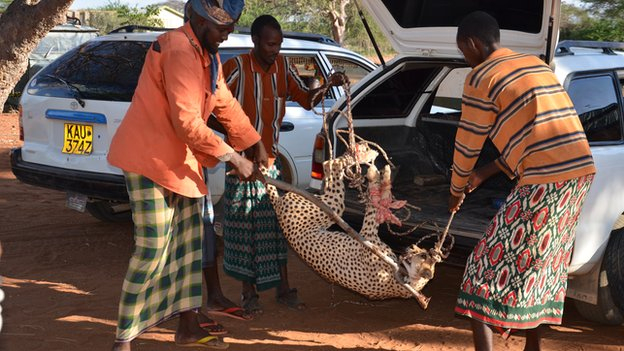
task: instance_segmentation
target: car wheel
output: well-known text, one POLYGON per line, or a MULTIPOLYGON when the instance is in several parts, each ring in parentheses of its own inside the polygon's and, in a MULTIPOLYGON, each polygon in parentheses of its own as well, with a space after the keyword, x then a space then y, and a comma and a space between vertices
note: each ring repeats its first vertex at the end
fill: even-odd
POLYGON ((623 307, 624 305, 624 229, 613 230, 610 238, 601 267, 599 278, 598 303, 596 305, 575 300, 575 305, 580 314, 589 320, 600 323, 610 325, 620 325, 624 323, 623 307))
POLYGON ((283 181, 288 183, 291 184, 295 184, 296 186, 296 182, 293 182, 293 172, 291 167, 289 163, 284 156, 280 155, 279 160, 281 168, 281 177, 283 181))
POLYGON ((87 211, 94 217, 102 221, 107 222, 127 222, 132 220, 132 214, 130 208, 128 204, 120 203, 115 203, 107 201, 95 201, 93 202, 88 202, 86 206, 87 211))

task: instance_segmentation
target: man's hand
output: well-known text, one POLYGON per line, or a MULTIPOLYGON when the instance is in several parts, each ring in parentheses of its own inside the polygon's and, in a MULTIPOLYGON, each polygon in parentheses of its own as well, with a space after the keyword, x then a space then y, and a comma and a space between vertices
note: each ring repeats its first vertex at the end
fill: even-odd
POLYGON ((232 166, 233 166, 234 170, 231 174, 236 174, 239 178, 244 180, 250 178, 254 174, 255 168, 253 163, 249 160, 237 153, 233 153, 231 158, 229 161, 232 166))
POLYGON ((456 196, 452 194, 451 194, 448 201, 448 206, 449 212, 454 213, 458 211, 463 202, 465 198, 465 194, 461 194, 461 196, 456 196))
POLYGON ((337 72, 330 75, 327 80, 327 84, 330 86, 341 86, 345 84, 349 83, 349 79, 347 75, 341 72, 337 72))
POLYGON ((477 169, 473 171, 469 177, 468 183, 465 190, 466 194, 470 193, 483 184, 486 180, 495 175, 501 172, 500 168, 498 166, 495 162, 490 162, 484 166, 477 169))
POLYGON ((245 149, 245 153, 256 165, 261 166, 268 167, 268 155, 262 141, 258 141, 258 142, 246 150, 245 149))

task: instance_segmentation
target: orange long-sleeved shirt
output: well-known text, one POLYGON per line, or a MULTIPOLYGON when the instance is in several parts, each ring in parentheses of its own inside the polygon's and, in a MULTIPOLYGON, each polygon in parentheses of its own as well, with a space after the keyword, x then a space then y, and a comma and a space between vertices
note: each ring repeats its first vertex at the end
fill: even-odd
POLYGON ((241 105, 253 125, 261 136, 269 157, 269 164, 272 165, 278 153, 277 147, 280 128, 285 112, 285 103, 288 97, 297 102, 305 109, 310 110, 311 108, 308 98, 308 88, 293 69, 286 57, 278 55, 275 61, 268 71, 264 71, 256 61, 252 51, 238 56, 227 61, 223 65, 223 70, 226 83, 241 105))
POLYGON ((220 65, 216 91, 211 93, 210 57, 201 47, 188 22, 184 26, 159 36, 148 52, 131 105, 112 140, 108 156, 109 163, 126 171, 137 173, 174 192, 189 197, 200 197, 208 193, 200 166, 214 167, 219 161, 215 158, 233 151, 232 147, 238 151, 248 148, 259 141, 260 137, 225 83, 220 65), (228 132, 230 147, 205 124, 212 111, 228 132))
POLYGON ((549 67, 535 56, 519 54, 503 47, 495 51, 485 62, 474 68, 466 78, 462 100, 462 114, 456 137, 451 184, 451 194, 458 196, 463 192, 485 141, 489 137, 502 155, 495 162, 511 179, 518 178, 518 185, 556 182, 596 173, 589 145, 575 109, 569 97, 549 67))

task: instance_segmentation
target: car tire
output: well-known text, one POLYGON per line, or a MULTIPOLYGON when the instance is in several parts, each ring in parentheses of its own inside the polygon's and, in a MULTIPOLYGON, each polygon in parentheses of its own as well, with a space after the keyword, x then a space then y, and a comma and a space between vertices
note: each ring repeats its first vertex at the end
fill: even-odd
POLYGON ((611 234, 610 238, 603 262, 603 266, 607 274, 611 294, 615 303, 619 308, 621 312, 624 312, 624 228, 622 229, 614 230, 611 234))
POLYGON ((599 275, 598 301, 597 305, 575 300, 575 306, 580 314, 586 319, 603 324, 612 325, 620 325, 624 323, 624 316, 622 307, 624 302, 624 229, 613 230, 610 238, 601 267, 599 275))
POLYGON ((127 222, 132 220, 132 214, 130 208, 127 204, 114 203, 107 201, 95 201, 93 202, 88 202, 86 206, 86 210, 94 217, 104 222, 127 222))
POLYGON ((281 169, 280 171, 281 173, 281 179, 285 182, 291 184, 296 185, 296 181, 293 180, 293 171, 291 166, 287 160, 283 155, 278 155, 281 169))

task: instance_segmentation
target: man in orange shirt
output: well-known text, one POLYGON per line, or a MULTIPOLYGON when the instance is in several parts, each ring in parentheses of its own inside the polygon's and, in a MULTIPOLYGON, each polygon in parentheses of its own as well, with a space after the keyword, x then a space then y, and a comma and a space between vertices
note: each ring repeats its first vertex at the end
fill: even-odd
POLYGON ((535 56, 516 53, 500 46, 500 31, 497 21, 486 12, 474 12, 460 22, 457 34, 457 44, 466 61, 473 69, 467 77, 464 86, 461 118, 456 135, 449 203, 449 212, 458 211, 465 194, 471 192, 493 175, 503 172, 517 183, 487 228, 483 236, 468 259, 455 310, 457 314, 471 319, 475 348, 479 350, 492 350, 492 327, 507 336, 514 329, 526 330, 525 350, 540 350, 540 325, 545 324, 561 324, 567 283, 567 271, 579 214, 596 170, 588 143, 572 102, 548 65, 535 56), (473 170, 484 143, 488 136, 499 151, 499 158, 480 168, 473 170))
MULTIPOLYGON (((287 251, 288 245, 280 229, 275 213, 266 193, 264 185, 258 181, 245 181, 233 176, 227 176, 225 190, 225 216, 223 232, 224 242, 224 272, 242 282, 242 293, 243 307, 250 312, 258 314, 262 312, 257 291, 276 287, 277 301, 293 309, 301 310, 306 307, 298 298, 297 290, 289 286, 287 271, 287 251)), ((250 52, 231 59, 224 64, 224 75, 230 89, 235 95, 258 132, 269 155, 269 176, 276 178, 280 174, 276 161, 278 150, 279 129, 285 113, 285 103, 288 98, 297 102, 306 109, 311 109, 321 98, 323 94, 318 94, 325 86, 310 90, 302 81, 286 58, 279 54, 283 38, 281 28, 277 20, 269 15, 262 15, 253 22, 251 32, 254 47, 250 52)), ((336 73, 327 78, 329 85, 342 85, 348 80, 344 74, 336 73)))
POLYGON ((255 162, 267 164, 267 155, 259 135, 225 84, 217 53, 219 44, 228 38, 244 6, 243 0, 192 0, 191 20, 183 26, 160 36, 149 49, 133 100, 111 143, 107 161, 124 171, 133 215, 136 247, 130 261, 120 300, 118 325, 113 350, 130 350, 130 342, 149 328, 176 315, 180 316, 175 338, 176 343, 185 346, 197 346, 224 349, 229 345, 199 327, 196 311, 202 304, 202 200, 207 192, 201 166, 214 167, 219 161, 228 162, 242 178, 250 177, 254 170, 253 163, 239 155, 238 151, 245 151, 255 162), (230 147, 206 125, 206 120, 212 111, 228 132, 230 147))

